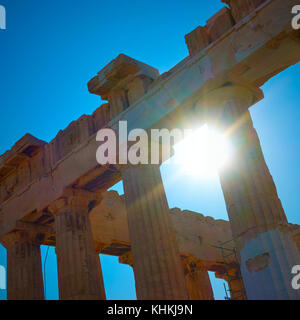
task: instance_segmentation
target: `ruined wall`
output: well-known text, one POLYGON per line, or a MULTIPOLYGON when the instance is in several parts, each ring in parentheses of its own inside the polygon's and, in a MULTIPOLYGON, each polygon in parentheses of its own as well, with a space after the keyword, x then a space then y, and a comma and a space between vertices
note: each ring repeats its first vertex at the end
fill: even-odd
MULTIPOLYGON (((205 261, 208 265, 213 264, 217 261, 223 260, 219 249, 213 246, 232 239, 231 229, 228 221, 222 220, 216 220, 211 217, 205 217, 204 215, 191 211, 175 208, 170 210, 171 217, 177 238, 180 253, 184 256, 192 255, 201 260, 205 261)), ((130 242, 127 220, 127 215, 123 196, 119 196, 116 191, 109 191, 103 194, 104 197, 100 205, 94 208, 90 214, 92 229, 97 250, 109 254, 120 255, 129 250, 130 242)))

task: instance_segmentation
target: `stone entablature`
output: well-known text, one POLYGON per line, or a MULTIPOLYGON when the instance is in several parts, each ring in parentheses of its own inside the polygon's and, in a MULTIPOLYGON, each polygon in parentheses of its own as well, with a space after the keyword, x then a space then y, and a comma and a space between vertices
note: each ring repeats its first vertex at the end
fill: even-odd
MULTIPOLYGON (((159 121, 161 127, 175 126, 180 125, 180 119, 175 111, 194 104, 201 94, 228 83, 248 83, 260 86, 270 78, 299 60, 298 50, 299 42, 290 24, 290 9, 297 1, 289 0, 284 3, 278 0, 260 1, 250 0, 247 5, 240 1, 230 1, 232 13, 227 9, 223 9, 208 21, 207 28, 212 33, 219 28, 220 22, 230 14, 235 17, 238 11, 243 19, 234 18, 238 23, 232 27, 224 34, 195 56, 186 58, 169 71, 155 79, 159 75, 156 69, 121 54, 122 63, 118 65, 113 62, 103 69, 93 81, 92 88, 106 85, 105 95, 111 87, 134 75, 142 75, 153 80, 143 97, 133 98, 134 103, 128 106, 124 119, 128 121, 130 130, 132 126, 132 118, 136 119, 134 126, 147 129, 159 121), (155 117, 148 119, 142 115, 149 113, 149 106, 156 106, 155 117), (138 107, 141 118, 134 116, 138 107), (110 68, 118 69, 117 73, 110 73, 110 68), (106 76, 114 81, 106 83, 106 76), (187 90, 177 90, 184 86, 187 90), (268 20, 268 24, 261 23, 268 20)), ((108 123, 112 126, 119 117, 112 119, 110 103, 102 105, 90 116, 85 115, 58 133, 57 137, 47 144, 42 142, 41 150, 34 156, 12 168, 2 163, 0 167, 1 180, 0 195, 0 209, 7 213, 8 219, 16 220, 35 212, 42 213, 50 203, 58 198, 65 188, 73 185, 91 191, 104 191, 122 178, 113 168, 99 167, 94 156, 97 145, 95 139, 96 132, 108 123), (39 204, 32 203, 31 199, 40 197, 39 204), (39 195, 44 189, 48 189, 48 195, 39 195), (78 169, 70 172, 71 165, 78 169), (15 213, 16 205, 21 212, 15 213), (13 197, 14 201, 7 201, 13 197)), ((96 89, 91 89, 93 93, 104 94, 96 89)), ((189 107, 184 112, 188 117, 189 107)), ((14 147, 10 153, 15 153, 14 147)))

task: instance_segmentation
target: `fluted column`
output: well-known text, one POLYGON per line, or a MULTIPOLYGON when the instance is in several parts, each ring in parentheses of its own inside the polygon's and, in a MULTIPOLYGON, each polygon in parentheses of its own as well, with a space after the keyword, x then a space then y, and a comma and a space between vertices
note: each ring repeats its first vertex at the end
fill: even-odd
POLYGON ((44 300, 44 295, 43 279, 40 246, 39 242, 35 242, 34 236, 24 231, 17 231, 6 235, 0 242, 7 248, 7 300, 44 300))
POLYGON ((232 279, 225 276, 223 279, 228 283, 230 294, 231 299, 234 300, 245 300, 247 299, 243 282, 241 278, 238 278, 232 279))
POLYGON ((183 264, 185 273, 185 277, 188 294, 190 300, 214 300, 214 296, 209 276, 207 269, 199 262, 197 260, 190 257, 187 257, 182 259, 183 264))
POLYGON ((242 280, 239 266, 228 266, 227 273, 225 269, 222 269, 221 272, 216 272, 215 275, 216 278, 222 279, 227 282, 228 287, 229 289, 230 299, 233 300, 247 300, 247 298, 243 280, 242 280))
POLYGON ((294 235, 293 238, 299 253, 300 255, 300 232, 297 232, 297 235, 294 235))
POLYGON ((89 216, 89 211, 97 200, 97 195, 87 192, 72 190, 68 190, 63 197, 55 202, 49 209, 55 214, 56 238, 56 249, 58 269, 59 295, 61 300, 105 300, 105 295, 104 286, 99 256, 95 251, 89 216))
POLYGON ((256 88, 232 86, 228 85, 211 93, 204 103, 209 111, 206 116, 210 123, 221 128, 230 140, 233 148, 233 155, 231 160, 220 172, 220 178, 232 229, 240 259, 241 271, 248 299, 299 299, 300 292, 292 288, 291 283, 292 276, 291 271, 293 266, 300 263, 299 253, 290 235, 287 219, 277 192, 275 185, 264 158, 257 133, 253 126, 248 107, 254 103, 256 98, 262 98, 262 92, 256 88))
MULTIPOLYGON (((121 264, 125 264, 131 266, 133 270, 134 275, 135 277, 135 269, 133 265, 133 262, 132 253, 133 252, 130 251, 126 252, 120 256, 119 257, 119 263, 121 264)), ((135 283, 135 290, 136 288, 136 281, 135 283)), ((137 290, 136 291, 137 293, 137 290)))
POLYGON ((183 269, 180 259, 178 248, 170 216, 169 209, 161 177, 160 170, 158 165, 136 165, 125 167, 121 170, 123 179, 125 199, 126 204, 132 252, 137 295, 138 299, 146 300, 153 299, 157 300, 162 299, 170 300, 187 299, 187 294, 183 269))

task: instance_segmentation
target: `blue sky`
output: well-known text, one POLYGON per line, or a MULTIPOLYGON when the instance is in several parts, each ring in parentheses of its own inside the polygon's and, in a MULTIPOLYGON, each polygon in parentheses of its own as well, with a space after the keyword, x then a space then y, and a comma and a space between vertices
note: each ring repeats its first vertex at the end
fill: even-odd
MULTIPOLYGON (((58 132, 83 114, 91 114, 100 104, 99 98, 90 94, 87 89, 87 82, 98 71, 120 53, 124 53, 159 69, 162 74, 188 55, 184 39, 184 35, 205 22, 210 17, 224 5, 218 0, 203 1, 195 0, 119 0, 113 1, 91 0, 0 0, 0 4, 5 6, 7 11, 7 31, 0 30, 0 134, 0 154, 2 154, 27 132, 45 141, 50 141, 58 132)), ((275 181, 289 221, 300 224, 299 209, 300 171, 299 167, 300 135, 298 124, 300 118, 299 99, 299 78, 300 64, 287 70, 264 85, 265 99, 251 108, 251 113, 262 144, 265 157, 275 181)), ((178 175, 174 179, 175 167, 163 165, 162 174, 170 207, 177 207, 196 211, 217 218, 228 219, 223 197, 218 179, 201 179, 197 177, 178 175)), ((107 295, 109 299, 135 299, 133 274, 131 268, 117 263, 117 258, 101 256, 102 265, 107 295)), ((46 269, 47 299, 56 299, 58 295, 55 252, 51 247, 47 260, 46 269)), ((224 298, 223 282, 212 279, 216 298, 224 298)), ((0 246, 0 265, 6 265, 6 254, 4 249, 0 246)), ((5 297, 5 293, 0 289, 0 299, 5 297)), ((43 262, 46 248, 42 247, 43 262)), ((120 183, 115 189, 123 190, 120 183)))

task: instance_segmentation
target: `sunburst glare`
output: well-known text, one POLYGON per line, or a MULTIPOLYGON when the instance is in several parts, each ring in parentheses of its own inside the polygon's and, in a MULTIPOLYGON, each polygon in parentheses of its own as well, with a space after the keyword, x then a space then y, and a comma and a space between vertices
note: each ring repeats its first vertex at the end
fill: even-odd
POLYGON ((183 140, 174 146, 175 154, 174 159, 175 163, 180 164, 183 171, 194 176, 209 177, 215 176, 220 168, 228 161, 231 156, 232 152, 229 142, 223 134, 205 124, 203 127, 195 131, 183 140))

